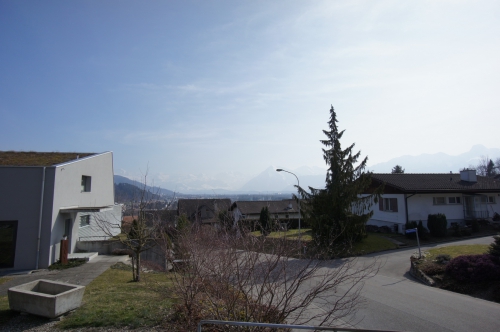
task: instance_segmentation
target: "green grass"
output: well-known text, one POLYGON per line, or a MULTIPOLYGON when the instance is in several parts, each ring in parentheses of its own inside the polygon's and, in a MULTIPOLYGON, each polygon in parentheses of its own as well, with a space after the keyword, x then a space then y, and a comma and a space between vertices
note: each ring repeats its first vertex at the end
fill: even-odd
POLYGON ((130 269, 112 269, 107 270, 86 287, 82 306, 62 320, 57 326, 63 328, 101 327, 105 326, 122 327, 127 326, 132 328, 147 327, 158 325, 172 304, 172 299, 162 297, 172 285, 169 274, 159 273, 142 273, 143 280, 138 283, 131 281, 132 274, 130 269))
POLYGON ((62 265, 60 261, 57 262, 53 264, 48 267, 49 270, 61 270, 76 267, 84 264, 87 263, 87 260, 83 259, 68 259, 68 264, 64 265, 62 265))
POLYGON ((355 255, 362 255, 386 250, 395 249, 397 248, 397 245, 387 239, 381 237, 373 234, 368 234, 367 238, 366 238, 361 241, 354 244, 353 250, 355 255))
POLYGON ((11 318, 15 316, 15 313, 11 311, 9 305, 8 300, 8 296, 0 296, 0 326, 8 322, 11 318))
MULTIPOLYGON (((279 238, 286 237, 287 239, 294 240, 298 240, 298 236, 299 234, 298 229, 291 229, 285 232, 283 231, 272 232, 266 237, 271 238, 279 238)), ((304 229, 305 228, 301 229, 301 240, 306 242, 311 241, 312 241, 312 233, 311 229, 308 228, 304 229)), ((250 233, 254 236, 261 236, 261 232, 259 231, 255 231, 250 233)))
MULTIPOLYGON (((369 233, 367 237, 360 242, 355 243, 353 250, 348 253, 347 256, 353 256, 362 255, 370 253, 393 249, 397 249, 397 245, 387 239, 372 233, 369 233)), ((272 232, 266 237, 271 238, 280 238, 285 237, 290 240, 298 240, 298 229, 292 229, 285 232, 272 232)), ((312 229, 301 229, 301 237, 302 241, 307 242, 312 241, 312 229)), ((262 236, 259 230, 251 233, 252 235, 257 236, 262 236)), ((346 254, 342 252, 341 256, 345 256, 346 254)))
POLYGON ((0 277, 0 285, 1 285, 11 280, 13 278, 9 277, 0 277))
POLYGON ((488 251, 489 245, 474 244, 472 245, 462 245, 448 246, 436 248, 428 250, 429 255, 426 255, 425 260, 429 260, 432 261, 436 256, 441 255, 449 255, 453 258, 463 255, 470 255, 483 254, 488 251))

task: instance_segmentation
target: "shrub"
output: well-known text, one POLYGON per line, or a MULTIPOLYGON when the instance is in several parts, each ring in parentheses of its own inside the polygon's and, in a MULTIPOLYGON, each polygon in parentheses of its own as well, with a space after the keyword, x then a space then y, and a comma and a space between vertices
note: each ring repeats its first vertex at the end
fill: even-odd
POLYGON ((479 223, 478 221, 474 219, 471 224, 471 231, 474 233, 479 231, 479 223))
POLYGON ((447 220, 445 215, 443 214, 429 214, 428 217, 427 226, 432 236, 439 237, 445 237, 447 232, 447 220))
POLYGON ((453 278, 459 281, 466 282, 477 282, 492 281, 500 278, 500 266, 496 264, 492 255, 486 254, 480 255, 473 255, 459 256, 451 260, 446 267, 446 272, 453 278))
POLYGON ((439 264, 447 264, 451 260, 451 256, 446 254, 441 254, 437 256, 436 257, 435 261, 439 264))
POLYGON ((417 229, 418 233, 420 239, 424 240, 427 239, 428 230, 424 227, 422 222, 421 219, 418 223, 417 229))
POLYGON ((438 274, 442 274, 444 273, 446 268, 445 267, 444 265, 440 265, 435 263, 429 263, 425 264, 420 268, 422 272, 429 276, 433 276, 438 274))
POLYGON ((488 252, 494 259, 497 263, 500 263, 500 236, 496 235, 498 236, 494 236, 494 243, 491 244, 489 248, 488 252))
POLYGON ((471 229, 467 228, 461 228, 458 224, 454 224, 452 227, 453 232, 452 235, 456 237, 468 236, 472 235, 471 229))

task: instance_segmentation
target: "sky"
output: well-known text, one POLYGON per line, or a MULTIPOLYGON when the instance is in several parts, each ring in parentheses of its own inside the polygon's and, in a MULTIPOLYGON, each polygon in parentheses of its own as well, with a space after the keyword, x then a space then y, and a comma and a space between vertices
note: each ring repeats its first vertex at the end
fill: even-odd
POLYGON ((0 150, 101 152, 113 150, 115 173, 125 175, 148 172, 161 180, 175 175, 229 173, 256 175, 271 165, 287 169, 309 166, 325 167, 320 142, 327 127, 330 105, 336 108, 339 129, 346 129, 342 142, 345 147, 354 142, 370 166, 399 156, 442 152, 457 156, 479 143, 489 148, 500 148, 498 136, 500 93, 500 1, 490 1, 125 1, 0 1, 0 150))

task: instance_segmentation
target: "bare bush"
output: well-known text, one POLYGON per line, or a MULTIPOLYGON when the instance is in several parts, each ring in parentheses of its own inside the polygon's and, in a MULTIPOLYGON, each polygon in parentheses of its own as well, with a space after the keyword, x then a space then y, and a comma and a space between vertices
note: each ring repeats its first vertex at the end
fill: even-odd
MULTIPOLYGON (((126 224, 120 221, 120 234, 114 238, 123 244, 127 252, 132 258, 132 264, 133 280, 137 282, 141 281, 141 253, 156 247, 162 251, 163 256, 168 257, 172 248, 168 235, 165 231, 167 225, 166 221, 161 218, 162 212, 168 209, 168 204, 163 210, 153 209, 149 207, 157 205, 156 199, 159 195, 159 188, 153 193, 154 187, 147 185, 147 173, 142 180, 142 188, 137 192, 139 196, 134 198, 128 205, 129 213, 133 216, 133 220, 131 224, 126 224)), ((108 236, 113 236, 113 230, 116 226, 116 221, 111 221, 101 216, 97 215, 95 218, 97 226, 108 236)))
MULTIPOLYGON (((194 330, 200 319, 299 324, 330 325, 338 319, 349 317, 361 303, 360 294, 364 281, 378 272, 378 264, 375 260, 371 264, 359 265, 355 259, 329 261, 291 258, 291 254, 300 250, 298 242, 274 239, 271 245, 265 237, 239 237, 211 228, 197 228, 183 235, 177 242, 177 249, 188 261, 181 272, 173 274, 175 294, 179 301, 171 320, 176 321, 181 330, 194 330)), ((222 331, 245 330, 241 327, 213 327, 213 331, 222 331)))

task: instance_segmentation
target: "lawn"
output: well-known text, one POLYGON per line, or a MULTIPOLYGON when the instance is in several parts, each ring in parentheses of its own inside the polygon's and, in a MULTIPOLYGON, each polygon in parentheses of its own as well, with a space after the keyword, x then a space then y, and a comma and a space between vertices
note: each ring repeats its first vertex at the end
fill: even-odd
MULTIPOLYGON (((272 232, 266 237, 271 238, 278 238, 285 237, 290 240, 298 240, 299 236, 299 232, 298 229, 291 229, 287 231, 285 231, 272 232)), ((301 234, 301 240, 307 242, 312 241, 312 233, 311 229, 301 229, 300 236, 301 234)), ((260 231, 258 234, 260 235, 260 231)))
POLYGON ((13 278, 10 277, 0 277, 0 285, 7 282, 13 278))
POLYGON ((470 255, 483 254, 487 252, 489 248, 489 245, 474 244, 472 245, 464 245, 448 246, 436 248, 428 250, 428 254, 425 255, 424 262, 430 262, 434 260, 436 256, 441 255, 448 255, 452 258, 463 255, 470 255))
POLYGON ((160 289, 164 290, 170 288, 172 284, 169 274, 159 273, 142 273, 143 281, 137 283, 131 281, 132 277, 131 270, 110 268, 86 287, 82 306, 62 320, 57 326, 63 328, 102 327, 106 326, 121 327, 127 326, 133 328, 154 326, 159 324, 172 304, 171 299, 162 297, 160 289))
MULTIPOLYGON (((362 255, 375 252, 383 251, 397 248, 397 245, 387 239, 372 233, 368 233, 368 237, 359 242, 355 243, 353 250, 349 254, 348 256, 355 256, 362 255)), ((298 229, 291 229, 286 232, 282 231, 276 232, 272 232, 266 237, 271 238, 282 238, 284 237, 290 240, 298 240, 298 229)), ((305 243, 312 241, 312 229, 301 229, 301 238, 305 243)), ((251 233, 252 235, 257 236, 262 236, 259 230, 251 233)), ((343 254, 340 256, 344 256, 343 254)))
POLYGON ((359 242, 355 243, 353 251, 354 251, 354 255, 361 255, 388 250, 395 249, 397 248, 397 245, 385 238, 372 234, 368 234, 367 238, 366 238, 359 242))

